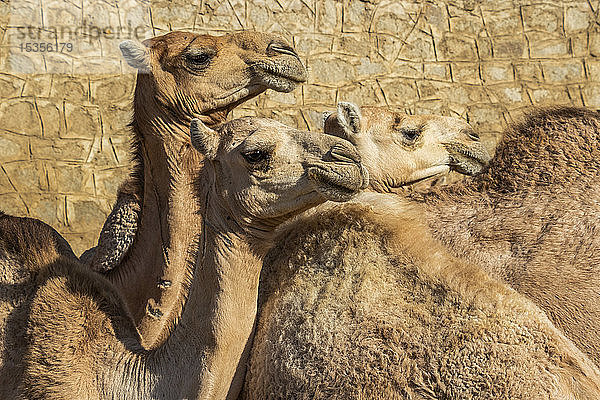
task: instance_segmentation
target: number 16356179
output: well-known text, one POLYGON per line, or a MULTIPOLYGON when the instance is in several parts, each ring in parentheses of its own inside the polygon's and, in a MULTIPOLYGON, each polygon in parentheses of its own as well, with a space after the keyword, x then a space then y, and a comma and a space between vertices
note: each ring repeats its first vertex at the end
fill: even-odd
POLYGON ((21 52, 73 52, 73 43, 67 42, 63 43, 39 42, 28 42, 24 43, 20 43, 19 47, 21 52))

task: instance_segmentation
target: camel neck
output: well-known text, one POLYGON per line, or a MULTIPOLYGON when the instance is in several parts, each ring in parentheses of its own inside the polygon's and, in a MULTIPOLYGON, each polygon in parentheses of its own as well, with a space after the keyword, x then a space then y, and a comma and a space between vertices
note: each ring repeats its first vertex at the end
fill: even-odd
POLYGON ((109 278, 118 288, 132 314, 146 348, 157 347, 168 333, 169 323, 173 321, 173 313, 177 314, 186 295, 184 282, 190 277, 189 260, 195 252, 196 239, 200 232, 200 219, 194 185, 194 180, 202 166, 201 156, 189 145, 175 140, 168 142, 161 139, 162 132, 151 131, 139 136, 138 151, 143 162, 143 193, 139 227, 136 237, 127 257, 109 278))
POLYGON ((249 344, 256 316, 259 277, 265 250, 257 251, 238 226, 223 219, 215 220, 210 216, 203 223, 202 233, 197 237, 198 249, 196 261, 189 260, 191 274, 186 283, 189 287, 189 293, 180 318, 165 343, 156 349, 140 354, 134 353, 122 358, 123 368, 117 368, 115 373, 120 374, 117 378, 123 382, 138 382, 141 391, 138 397, 222 399, 237 395, 240 389, 249 344))

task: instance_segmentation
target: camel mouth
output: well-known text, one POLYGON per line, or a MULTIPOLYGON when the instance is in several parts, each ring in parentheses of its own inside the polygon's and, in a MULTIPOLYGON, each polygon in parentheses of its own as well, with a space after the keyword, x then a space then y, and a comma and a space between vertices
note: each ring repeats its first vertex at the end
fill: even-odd
POLYGON ((313 166, 308 169, 308 177, 315 185, 318 193, 328 200, 339 202, 344 202, 349 200, 368 186, 369 179, 367 170, 361 163, 341 163, 333 167, 324 163, 313 166))
POLYGON ((416 184, 432 178, 446 174, 451 170, 451 166, 444 164, 427 168, 422 170, 416 171, 410 175, 408 179, 400 185, 396 186, 389 186, 392 188, 398 188, 403 186, 407 186, 416 184))
POLYGON ((260 94, 266 90, 263 84, 253 83, 237 87, 219 96, 215 96, 214 101, 211 107, 204 110, 202 114, 208 114, 225 110, 228 112, 239 105, 260 94))
POLYGON ((297 57, 286 56, 289 60, 281 64, 265 60, 252 63, 250 66, 256 80, 261 84, 272 90, 288 93, 292 91, 300 84, 306 82, 307 78, 307 72, 305 67, 297 57))
POLYGON ((466 175, 475 175, 481 173, 490 161, 491 157, 481 143, 477 142, 471 145, 467 145, 460 143, 447 143, 445 146, 449 153, 450 157, 449 165, 450 169, 466 175))

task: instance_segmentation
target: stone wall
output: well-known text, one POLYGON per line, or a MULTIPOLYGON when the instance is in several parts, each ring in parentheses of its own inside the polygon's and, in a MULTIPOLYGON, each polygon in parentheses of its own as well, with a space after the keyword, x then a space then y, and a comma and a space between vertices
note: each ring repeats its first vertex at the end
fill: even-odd
POLYGON ((161 34, 177 28, 216 34, 243 29, 279 32, 291 39, 310 71, 309 83, 290 94, 267 92, 233 114, 267 116, 294 126, 315 130, 320 128, 321 111, 333 108, 338 100, 398 107, 410 113, 436 113, 466 118, 480 133, 491 150, 499 139, 503 127, 533 104, 572 104, 600 108, 600 39, 598 20, 599 0, 556 1, 492 0, 422 1, 245 0, 101 1, 86 0, 75 6, 62 0, 40 4, 38 0, 2 0, 0 8, 0 209, 10 213, 41 218, 59 230, 79 253, 94 244, 106 213, 111 209, 117 187, 128 171, 128 130, 134 75, 119 59, 115 41, 95 37, 75 38, 71 54, 55 59, 21 51, 18 32, 20 12, 30 18, 29 25, 42 24, 54 11, 61 20, 80 26, 87 17, 97 26, 130 24, 135 18, 147 25, 146 37, 161 34), (63 8, 76 7, 77 11, 65 14, 63 8))

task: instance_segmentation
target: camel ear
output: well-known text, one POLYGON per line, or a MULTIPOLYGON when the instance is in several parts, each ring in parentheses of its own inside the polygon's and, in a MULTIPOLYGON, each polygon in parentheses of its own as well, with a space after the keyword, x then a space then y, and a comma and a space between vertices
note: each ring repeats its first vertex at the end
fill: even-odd
POLYGON ((353 103, 347 102, 339 102, 337 106, 337 112, 329 115, 325 117, 324 126, 324 133, 335 135, 351 141, 361 134, 361 123, 362 115, 359 107, 353 103))
POLYGON ((328 118, 334 113, 330 111, 324 111, 322 114, 322 118, 321 125, 322 123, 322 128, 325 129, 328 118))
POLYGON ((214 160, 216 157, 219 144, 219 134, 215 131, 211 129, 198 119, 194 118, 191 122, 190 129, 190 135, 192 146, 202 154, 209 160, 214 160))
POLYGON ((123 57, 128 64, 132 67, 138 69, 139 72, 146 73, 150 73, 150 57, 146 47, 142 44, 132 40, 127 40, 120 43, 119 47, 121 51, 123 57))

